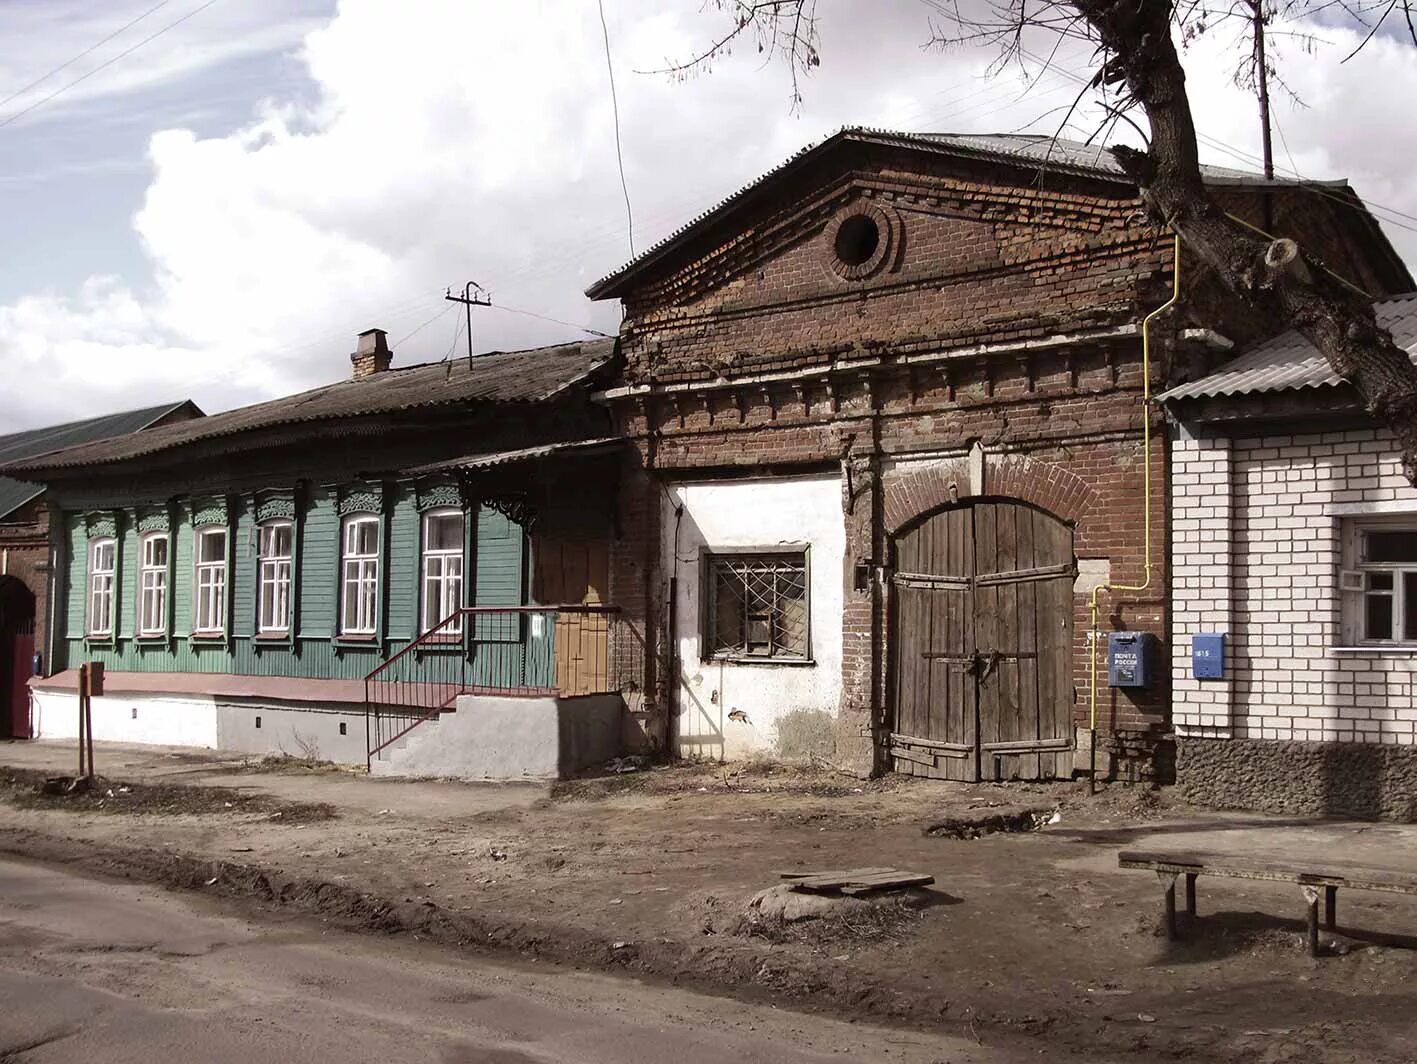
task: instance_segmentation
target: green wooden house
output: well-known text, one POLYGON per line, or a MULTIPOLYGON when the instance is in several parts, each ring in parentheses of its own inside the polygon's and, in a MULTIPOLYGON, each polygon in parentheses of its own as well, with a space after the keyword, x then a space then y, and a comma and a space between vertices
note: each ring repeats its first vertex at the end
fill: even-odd
POLYGON ((595 700, 593 713, 619 712, 611 650, 616 619, 609 586, 618 444, 591 393, 612 368, 614 341, 595 341, 396 369, 381 330, 361 334, 352 379, 291 397, 27 459, 5 470, 48 486, 54 602, 47 639, 50 676, 32 681, 37 735, 76 734, 78 666, 89 661, 104 665, 105 691, 95 702, 95 737, 369 761, 385 759, 407 734, 457 708, 460 697, 595 700))

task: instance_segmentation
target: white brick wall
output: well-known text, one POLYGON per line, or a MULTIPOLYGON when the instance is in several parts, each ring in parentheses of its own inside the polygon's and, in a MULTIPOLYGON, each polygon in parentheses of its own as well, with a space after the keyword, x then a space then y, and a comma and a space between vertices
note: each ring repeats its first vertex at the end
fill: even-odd
POLYGON ((1339 577, 1342 518, 1362 512, 1417 511, 1417 493, 1403 476, 1392 435, 1384 430, 1231 439, 1194 437, 1183 428, 1172 444, 1173 719, 1178 735, 1417 744, 1417 657, 1408 654, 1333 652, 1342 643, 1339 577), (1191 635, 1206 631, 1227 632, 1226 680, 1198 681, 1191 677, 1191 635))

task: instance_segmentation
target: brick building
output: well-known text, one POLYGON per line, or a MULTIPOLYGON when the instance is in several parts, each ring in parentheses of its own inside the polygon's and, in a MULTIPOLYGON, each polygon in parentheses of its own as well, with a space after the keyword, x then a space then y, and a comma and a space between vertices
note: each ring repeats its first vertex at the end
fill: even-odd
MULTIPOLYGON (((589 289, 591 297, 623 300, 622 379, 603 394, 635 448, 621 478, 622 535, 641 548, 616 552, 614 599, 646 620, 646 724, 653 738, 682 753, 735 757, 762 750, 788 756, 820 754, 848 767, 970 779, 1063 776, 1089 764, 1091 683, 1088 595, 1103 584, 1101 629, 1146 632, 1168 645, 1167 444, 1159 411, 1143 407, 1142 318, 1173 295, 1172 238, 1148 222, 1134 187, 1101 150, 1030 137, 925 136, 846 130, 793 158, 589 289), (1144 550, 1145 417, 1151 416, 1151 552, 1144 550)), ((1211 169, 1206 179, 1229 209, 1257 224, 1264 216, 1376 296, 1410 289, 1411 277, 1348 186, 1266 182, 1250 174, 1211 169)), ((1234 312, 1212 279, 1182 263, 1178 306, 1153 328, 1152 385, 1185 380, 1208 369, 1233 346, 1277 331, 1234 312)), ((1164 775, 1172 691, 1159 661, 1148 686, 1097 689, 1098 771, 1164 775)))
MULTIPOLYGON (((47 629, 50 565, 49 510, 42 485, 0 476, 0 737, 29 737, 32 732, 26 681, 33 671, 33 654, 40 652, 42 671, 49 656, 42 637, 47 629)), ((17 433, 0 437, 0 462, 24 459, 72 445, 97 441, 203 415, 201 410, 188 400, 17 433)))
MULTIPOLYGON (((1417 816, 1417 491, 1404 476, 1394 438, 1365 415, 1356 395, 1297 333, 1285 333, 1202 378, 1161 396, 1178 423, 1173 450, 1173 517, 1172 558, 1174 723, 1179 749, 1178 779, 1192 794, 1212 804, 1311 814, 1412 819, 1417 816), (1217 667, 1197 666, 1192 653, 1206 634, 1226 639, 1217 667)), ((1405 348, 1417 350, 1417 294, 1378 302, 1379 319, 1405 348)))

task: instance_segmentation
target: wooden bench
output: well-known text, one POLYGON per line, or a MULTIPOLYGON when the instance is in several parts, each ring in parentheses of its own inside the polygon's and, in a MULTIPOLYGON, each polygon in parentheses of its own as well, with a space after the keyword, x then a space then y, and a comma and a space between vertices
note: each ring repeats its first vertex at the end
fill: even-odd
POLYGON ((1323 928, 1334 931, 1336 925, 1336 896, 1339 888, 1345 888, 1417 895, 1417 875, 1319 860, 1298 862, 1236 856, 1181 852, 1124 852, 1119 855, 1119 868, 1155 871, 1165 891, 1165 926, 1168 939, 1176 939, 1176 879, 1184 875, 1186 910, 1191 919, 1196 915, 1195 880, 1202 875, 1241 879, 1291 882, 1297 884, 1307 903, 1307 935, 1310 954, 1317 957, 1319 950, 1319 928, 1318 901, 1321 893, 1324 900, 1323 928))

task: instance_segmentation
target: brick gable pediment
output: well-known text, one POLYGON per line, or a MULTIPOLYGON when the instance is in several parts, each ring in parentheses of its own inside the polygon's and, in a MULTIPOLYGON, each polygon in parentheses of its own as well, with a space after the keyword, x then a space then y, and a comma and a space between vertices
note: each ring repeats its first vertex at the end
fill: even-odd
POLYGON ((1160 239, 1130 196, 1026 187, 1011 180, 991 183, 949 172, 920 173, 861 167, 800 195, 772 216, 721 234, 711 250, 627 292, 624 348, 630 380, 664 382, 722 377, 822 363, 847 352, 888 351, 909 345, 949 347, 1044 335, 1071 328, 1105 326, 1134 313, 1138 283, 1161 270, 1160 239), (843 257, 843 235, 850 224, 871 230, 859 263, 843 257))
POLYGON ((1023 264, 1041 250, 1059 252, 1107 244, 1109 235, 1128 234, 1143 219, 1136 201, 1086 197, 940 176, 857 171, 796 201, 789 201, 772 218, 723 232, 712 249, 626 295, 627 310, 643 312, 708 304, 731 305, 747 296, 866 293, 912 276, 1023 264), (880 234, 883 255, 864 273, 851 273, 835 251, 841 224, 857 216, 868 218, 880 234))

